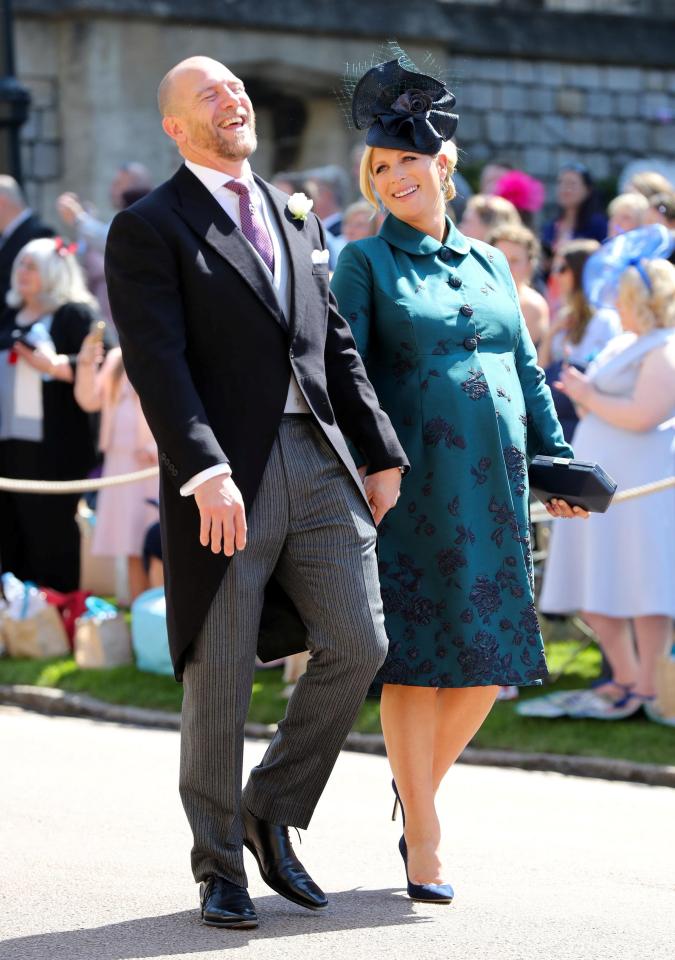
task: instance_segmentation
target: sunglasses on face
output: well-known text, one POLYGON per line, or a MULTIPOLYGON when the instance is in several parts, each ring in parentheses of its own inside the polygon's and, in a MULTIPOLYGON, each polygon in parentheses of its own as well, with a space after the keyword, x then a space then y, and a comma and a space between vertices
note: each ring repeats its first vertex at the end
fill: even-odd
POLYGON ((570 269, 568 265, 563 263, 564 264, 559 264, 553 267, 551 271, 554 274, 562 274, 570 269))

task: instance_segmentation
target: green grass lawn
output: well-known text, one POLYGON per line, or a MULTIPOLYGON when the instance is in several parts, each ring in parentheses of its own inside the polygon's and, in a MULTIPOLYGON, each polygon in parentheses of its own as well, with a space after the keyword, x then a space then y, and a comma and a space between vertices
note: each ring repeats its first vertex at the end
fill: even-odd
MULTIPOLYGON (((675 764, 675 731, 640 718, 611 722, 563 719, 549 720, 518 717, 513 702, 498 702, 473 742, 474 747, 610 757, 649 763, 675 764)), ((53 687, 87 694, 107 702, 173 711, 180 711, 182 689, 172 678, 143 673, 132 666, 119 667, 106 670, 80 670, 72 658, 40 661, 2 658, 0 662, 0 684, 25 684, 53 687)), ((285 702, 281 695, 283 681, 280 669, 262 669, 256 673, 249 720, 272 724, 284 714, 285 702)), ((600 670, 600 656, 596 646, 591 646, 573 659, 558 682, 546 688, 526 688, 521 690, 521 697, 539 696, 544 690, 586 687, 600 670)), ((576 640, 552 640, 547 643, 547 655, 550 669, 555 672, 576 648, 576 640)), ((360 714, 354 729, 364 732, 380 732, 379 707, 377 701, 367 701, 360 714)))

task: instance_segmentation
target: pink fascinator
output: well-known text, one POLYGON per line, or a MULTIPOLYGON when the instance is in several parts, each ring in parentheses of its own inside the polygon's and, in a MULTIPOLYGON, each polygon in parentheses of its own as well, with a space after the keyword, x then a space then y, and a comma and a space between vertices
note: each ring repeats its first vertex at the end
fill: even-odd
POLYGON ((514 170, 508 172, 498 179, 494 187, 493 193, 510 201, 518 210, 533 213, 538 211, 543 205, 545 198, 545 188, 542 182, 521 171, 514 170))

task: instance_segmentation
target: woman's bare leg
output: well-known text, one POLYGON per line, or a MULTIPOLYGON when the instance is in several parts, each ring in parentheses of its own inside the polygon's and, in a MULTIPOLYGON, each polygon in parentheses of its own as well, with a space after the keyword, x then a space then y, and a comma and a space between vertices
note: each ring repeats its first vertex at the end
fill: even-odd
POLYGON ((612 617, 601 614, 584 612, 581 616, 594 632, 612 670, 612 680, 598 687, 598 692, 611 694, 614 698, 621 695, 615 684, 629 687, 635 684, 638 676, 639 664, 628 619, 612 617))
POLYGON ((412 883, 444 883, 440 847, 441 829, 434 802, 435 795, 442 778, 481 725, 496 699, 498 686, 439 690, 432 688, 386 684, 383 689, 381 705, 381 720, 388 757, 406 815, 405 833, 408 850, 408 872, 412 883))
POLYGON ((645 696, 654 696, 656 691, 655 686, 656 671, 659 659, 667 653, 672 643, 672 622, 670 618, 665 616, 645 616, 634 619, 634 623, 639 661, 635 692, 645 696))
POLYGON ((433 776, 434 792, 437 791, 445 775, 480 728, 493 706, 499 690, 499 686, 449 688, 438 690, 436 734, 434 746, 433 776))

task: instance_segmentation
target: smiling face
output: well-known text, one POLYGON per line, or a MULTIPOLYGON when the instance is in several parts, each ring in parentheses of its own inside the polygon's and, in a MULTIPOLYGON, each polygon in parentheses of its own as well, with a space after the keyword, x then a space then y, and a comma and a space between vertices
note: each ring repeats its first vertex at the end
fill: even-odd
POLYGON ((375 189, 386 209, 399 219, 414 226, 423 225, 446 207, 441 186, 448 175, 446 158, 442 153, 435 157, 423 154, 377 147, 372 150, 371 163, 371 173, 375 189))
POLYGON ((163 129, 175 141, 182 156, 193 162, 232 173, 256 149, 255 114, 242 82, 222 64, 205 57, 195 57, 185 61, 169 72, 160 85, 159 100, 163 115, 163 129))

